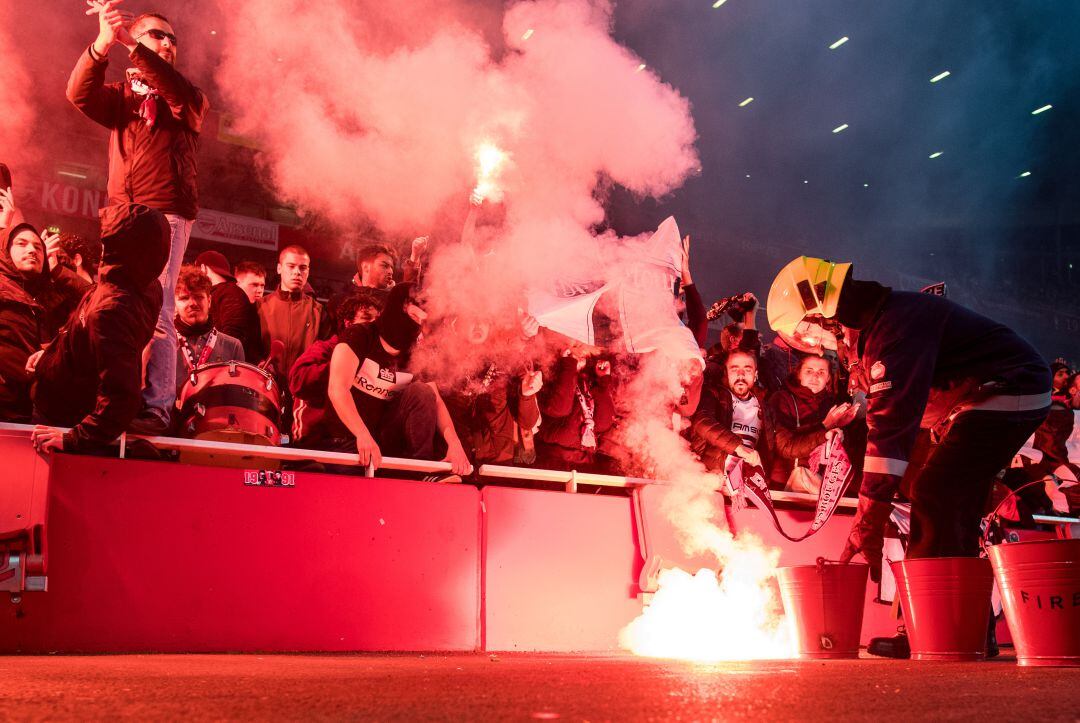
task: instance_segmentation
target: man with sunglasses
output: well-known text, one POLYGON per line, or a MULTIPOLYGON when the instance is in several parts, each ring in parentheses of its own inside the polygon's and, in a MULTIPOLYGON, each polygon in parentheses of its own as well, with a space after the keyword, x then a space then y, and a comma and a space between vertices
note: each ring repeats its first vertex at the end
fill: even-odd
MULTIPOLYGON (((836 348, 857 387, 867 393, 868 442, 858 508, 841 560, 847 561, 860 552, 870 564, 873 580, 879 580, 884 526, 891 514, 891 500, 902 485, 912 503, 908 558, 973 557, 979 553, 980 519, 994 479, 1048 415, 1051 401, 1049 366, 1036 350, 1012 330, 938 295, 893 290, 875 282, 852 279, 851 265, 802 256, 781 270, 770 291, 767 311, 771 327, 787 342, 804 349, 836 348), (924 440, 915 451, 917 438, 924 440)), ((883 656, 907 657, 906 639, 881 648, 883 656)))
POLYGON ((134 17, 120 8, 124 0, 87 0, 87 15, 98 15, 98 37, 81 55, 68 81, 67 98, 86 116, 110 130, 108 204, 139 203, 165 214, 171 230, 170 256, 160 278, 165 299, 150 346, 143 409, 131 427, 132 431, 153 434, 166 430, 175 399, 176 332, 173 325, 175 284, 197 212, 196 159, 200 129, 209 107, 207 96, 176 70, 177 38, 167 18, 154 12, 134 17), (124 46, 133 67, 127 69, 124 82, 105 83, 108 53, 117 44, 124 46))

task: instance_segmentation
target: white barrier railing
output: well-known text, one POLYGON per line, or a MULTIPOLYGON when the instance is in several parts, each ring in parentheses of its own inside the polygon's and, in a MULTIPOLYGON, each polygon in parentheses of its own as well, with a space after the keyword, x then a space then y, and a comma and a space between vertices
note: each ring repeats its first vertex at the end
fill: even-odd
MULTIPOLYGON (((300 448, 291 448, 156 436, 122 435, 119 442, 122 458, 127 441, 137 439, 146 441, 161 449, 191 452, 210 453, 232 458, 298 461, 313 461, 326 464, 361 467, 357 455, 300 448)), ((512 480, 550 482, 564 485, 567 492, 576 492, 579 484, 608 487, 632 488, 650 485, 666 485, 664 481, 645 478, 533 468, 492 465, 481 465, 477 471, 480 477, 512 480)), ((452 472, 449 462, 384 457, 380 469, 431 474, 452 472)), ((773 501, 793 503, 812 508, 817 505, 817 496, 805 493, 771 490, 773 501)), ((1035 522, 1047 524, 1080 524, 1080 517, 1056 515, 1033 515, 1035 522)), ((34 426, 24 424, 0 423, 0 433, 7 432, 29 435, 34 426)), ((853 509, 857 508, 857 498, 842 498, 838 507, 853 509)), ((374 470, 369 467, 365 470, 365 476, 374 476, 374 470)))

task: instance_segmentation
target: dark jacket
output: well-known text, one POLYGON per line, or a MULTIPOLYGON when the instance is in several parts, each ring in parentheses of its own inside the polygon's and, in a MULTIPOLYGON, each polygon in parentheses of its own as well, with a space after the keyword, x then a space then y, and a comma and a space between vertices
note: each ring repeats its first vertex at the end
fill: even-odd
POLYGON ((85 296, 37 365, 33 394, 34 412, 48 424, 74 427, 64 435, 64 451, 80 452, 95 449, 112 442, 126 429, 141 407, 142 354, 153 333, 162 303, 162 288, 157 280, 168 258, 170 233, 168 223, 162 214, 135 203, 104 208, 102 212, 102 241, 104 249, 99 284, 85 296))
POLYGON ((1051 408, 1048 417, 1035 433, 1032 446, 1043 453, 1043 458, 1034 468, 1041 474, 1051 474, 1063 465, 1070 465, 1069 454, 1067 443, 1072 435, 1076 421, 1076 415, 1073 410, 1059 403, 1054 403, 1051 408))
POLYGON ((474 464, 509 464, 514 460, 517 426, 531 433, 539 426, 541 417, 536 395, 526 396, 521 394, 522 377, 494 368, 464 384, 444 392, 443 396, 463 445, 474 464))
MULTIPOLYGON (((0 420, 11 422, 28 422, 30 417, 30 377, 25 371, 26 359, 40 348, 46 336, 45 321, 46 309, 43 300, 50 283, 50 275, 43 270, 30 279, 15 269, 10 254, 10 248, 15 236, 24 229, 37 233, 33 227, 16 219, 9 228, 4 230, 4 242, 0 254, 0 420)), ((47 267, 47 260, 42 254, 43 267, 47 267)))
POLYGON ((67 98, 87 117, 110 129, 108 194, 110 205, 131 202, 143 204, 167 214, 176 214, 192 220, 197 216, 196 159, 199 133, 210 104, 206 95, 187 80, 170 64, 141 44, 130 53, 130 59, 146 84, 157 91, 155 122, 151 128, 138 114, 145 97, 134 93, 129 82, 105 84, 107 60, 95 60, 88 50, 82 53, 68 81, 67 98))
POLYGON ((259 363, 265 356, 262 345, 259 316, 255 304, 251 303, 246 294, 234 281, 226 281, 213 286, 211 293, 211 314, 216 330, 238 340, 243 347, 245 358, 252 363, 259 363))
POLYGON ((999 407, 1008 403, 1017 411, 1049 408, 1051 380, 1048 364, 1031 345, 1007 327, 944 298, 928 294, 893 291, 876 283, 850 280, 843 286, 836 318, 846 327, 858 330, 858 368, 852 372, 854 381, 868 390, 867 422, 869 429, 861 494, 880 501, 890 501, 899 485, 920 428, 930 428, 946 419, 957 404, 978 405, 996 400, 999 407))
POLYGON ((283 344, 285 350, 272 360, 276 376, 284 382, 282 386, 287 388, 288 373, 299 356, 317 340, 326 338, 330 335, 329 319, 322 304, 309 294, 302 292, 286 292, 279 289, 259 300, 257 311, 260 321, 262 347, 269 352, 272 348, 272 342, 276 340, 283 344))
POLYGON ((771 445, 772 455, 770 477, 774 483, 783 484, 787 482, 797 459, 804 466, 811 452, 825 441, 826 430, 823 423, 828 412, 836 402, 836 395, 827 388, 817 395, 790 377, 782 389, 769 396, 767 403, 767 415, 772 436, 771 445))
POLYGON ((539 402, 543 420, 537 440, 537 449, 540 466, 551 465, 560 468, 574 468, 584 471, 596 461, 596 449, 584 448, 582 440, 585 423, 585 417, 576 392, 579 383, 587 384, 594 402, 593 409, 594 430, 599 447, 602 435, 610 429, 615 419, 614 403, 610 391, 611 376, 596 377, 588 368, 579 373, 576 368, 576 360, 570 356, 560 358, 551 382, 544 385, 539 402))
MULTIPOLYGON (((743 439, 732 431, 733 413, 733 396, 724 383, 724 368, 715 362, 708 362, 700 401, 691 423, 691 447, 711 471, 723 469, 725 458, 743 444, 743 439)), ((759 402, 759 434, 755 448, 761 457, 765 472, 770 467, 770 436, 763 389, 755 387, 752 392, 759 402)))

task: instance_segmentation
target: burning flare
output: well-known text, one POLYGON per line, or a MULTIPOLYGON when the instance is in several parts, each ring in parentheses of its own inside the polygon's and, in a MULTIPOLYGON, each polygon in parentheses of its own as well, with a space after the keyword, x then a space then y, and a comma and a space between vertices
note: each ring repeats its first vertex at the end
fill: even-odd
POLYGON ((477 174, 477 184, 473 191, 473 195, 480 200, 501 201, 503 197, 503 191, 499 184, 499 180, 509 158, 509 154, 490 141, 483 141, 477 148, 474 155, 476 163, 477 174))
POLYGON ((640 656, 681 659, 697 662, 797 658, 796 646, 780 604, 773 578, 779 551, 768 549, 752 538, 736 540, 728 536, 731 549, 721 558, 725 560, 720 577, 712 570, 702 568, 694 576, 679 568, 666 569, 660 573, 658 590, 642 614, 620 632, 620 645, 640 656))

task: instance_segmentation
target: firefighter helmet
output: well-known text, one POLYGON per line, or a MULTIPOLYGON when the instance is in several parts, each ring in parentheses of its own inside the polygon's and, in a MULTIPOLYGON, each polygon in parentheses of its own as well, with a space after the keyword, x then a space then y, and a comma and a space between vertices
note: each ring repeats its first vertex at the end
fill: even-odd
POLYGON ((795 347, 808 346, 817 349, 835 347, 835 341, 825 338, 832 335, 821 322, 835 316, 842 286, 851 267, 850 263, 837 264, 827 260, 803 256, 794 260, 782 269, 772 284, 767 301, 767 313, 770 327, 788 341, 800 342, 795 347))

